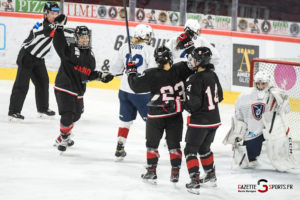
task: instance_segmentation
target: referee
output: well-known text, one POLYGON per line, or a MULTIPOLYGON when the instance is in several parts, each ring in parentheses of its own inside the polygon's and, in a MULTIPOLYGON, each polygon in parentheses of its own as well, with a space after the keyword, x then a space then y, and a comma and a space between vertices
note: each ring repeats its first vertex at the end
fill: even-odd
POLYGON ((35 93, 37 110, 40 116, 54 116, 55 112, 49 109, 49 79, 47 71, 45 64, 44 57, 50 50, 55 30, 54 27, 54 19, 58 16, 60 9, 57 3, 46 2, 43 10, 44 14, 44 20, 36 23, 33 27, 27 39, 23 42, 22 47, 19 53, 17 60, 18 69, 16 79, 14 83, 10 100, 9 110, 8 115, 10 120, 17 119, 24 120, 24 116, 20 114, 29 88, 30 78, 35 86, 35 93))

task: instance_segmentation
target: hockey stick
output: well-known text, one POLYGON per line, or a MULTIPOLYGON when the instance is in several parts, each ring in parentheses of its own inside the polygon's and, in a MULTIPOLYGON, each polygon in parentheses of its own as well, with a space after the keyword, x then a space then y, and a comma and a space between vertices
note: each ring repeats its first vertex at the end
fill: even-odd
POLYGON ((270 135, 271 134, 273 127, 276 116, 276 110, 273 114, 271 125, 269 131, 270 135))
POLYGON ((149 107, 159 107, 163 108, 164 106, 165 105, 159 104, 155 104, 155 102, 151 101, 149 101, 146 105, 149 107))
MULTIPOLYGON (((155 104, 155 101, 149 101, 147 104, 148 107, 161 107, 161 108, 165 107, 165 105, 159 104, 155 104)), ((179 101, 184 102, 184 100, 182 99, 179 101)))
POLYGON ((126 28, 127 36, 128 45, 129 53, 129 61, 132 62, 132 58, 131 45, 130 40, 129 29, 128 20, 127 13, 126 4, 126 0, 123 0, 123 3, 125 15, 126 28))
POLYGON ((246 154, 244 153, 241 160, 239 164, 239 166, 241 166, 246 156, 246 154))
MULTIPOLYGON (((81 82, 84 84, 85 84, 92 81, 96 81, 97 80, 98 82, 98 79, 94 79, 96 80, 85 80, 81 82)), ((119 73, 121 74, 115 74, 114 77, 118 77, 123 75, 123 73, 119 73)))

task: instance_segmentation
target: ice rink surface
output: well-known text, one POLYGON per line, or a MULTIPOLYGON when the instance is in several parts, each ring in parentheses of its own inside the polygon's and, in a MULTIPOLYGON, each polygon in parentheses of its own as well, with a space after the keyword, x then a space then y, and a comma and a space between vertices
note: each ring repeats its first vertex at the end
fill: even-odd
MULTIPOLYGON (((25 121, 17 123, 8 121, 7 115, 9 100, 13 83, 12 81, 0 81, 0 200, 159 200, 191 200, 196 199, 215 200, 219 199, 230 200, 280 200, 287 199, 300 200, 300 166, 286 173, 276 172, 264 154, 260 158, 260 165, 255 169, 240 169, 233 165, 231 147, 222 145, 222 141, 230 126, 230 120, 234 110, 234 105, 220 104, 221 117, 223 125, 218 129, 216 137, 212 147, 214 154, 218 184, 218 188, 201 188, 200 195, 194 195, 187 192, 184 186, 189 180, 184 157, 179 182, 175 187, 169 180, 171 170, 168 151, 162 139, 159 150, 160 154, 159 164, 157 169, 158 185, 151 185, 143 182, 140 177, 145 171, 146 156, 144 123, 139 116, 130 131, 126 146, 127 156, 122 162, 116 162, 114 155, 117 139, 119 103, 117 91, 94 89, 88 87, 85 97, 85 111, 82 117, 73 130, 75 145, 61 155, 53 145, 55 140, 59 133, 59 115, 51 119, 41 119, 37 117, 34 94, 34 86, 31 84, 22 112, 25 117, 25 121), (259 193, 258 189, 264 190, 263 186, 256 183, 261 179, 266 179, 268 183, 260 183, 268 185, 282 185, 281 189, 270 189, 264 193, 259 193), (237 190, 239 186, 244 186, 243 192, 237 190), (292 186, 292 189, 284 189, 288 184, 292 186)), ((52 85, 50 85, 50 108, 58 112, 52 85)), ((296 151, 295 156, 299 164, 300 158, 300 152, 296 151)), ((186 146, 183 141, 182 147, 186 146)))

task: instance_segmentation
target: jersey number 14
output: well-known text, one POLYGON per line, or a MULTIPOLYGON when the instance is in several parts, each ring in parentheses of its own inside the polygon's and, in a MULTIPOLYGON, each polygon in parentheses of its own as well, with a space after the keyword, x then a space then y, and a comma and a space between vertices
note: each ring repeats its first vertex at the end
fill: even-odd
POLYGON ((212 95, 212 92, 210 86, 208 86, 205 92, 207 96, 208 100, 208 110, 214 110, 215 108, 215 104, 219 102, 218 92, 218 88, 216 83, 215 86, 214 95, 212 95))

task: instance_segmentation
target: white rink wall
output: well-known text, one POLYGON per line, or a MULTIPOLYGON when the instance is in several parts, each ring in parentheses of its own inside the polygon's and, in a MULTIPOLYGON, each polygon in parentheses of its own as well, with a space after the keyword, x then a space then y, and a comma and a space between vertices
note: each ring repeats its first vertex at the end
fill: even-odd
MULTIPOLYGON (((253 46, 260 51, 255 53, 255 56, 263 58, 300 58, 300 47, 299 42, 286 40, 287 41, 277 41, 275 36, 271 39, 246 38, 251 34, 238 36, 231 36, 230 32, 223 32, 214 31, 210 34, 207 34, 211 31, 204 30, 202 36, 209 40, 216 47, 220 54, 221 58, 216 67, 216 71, 225 90, 238 91, 242 91, 244 87, 233 86, 233 64, 235 59, 234 45, 248 45, 253 46)), ((85 22, 78 22, 82 19, 73 17, 68 22, 67 27, 75 27, 78 25, 87 25, 92 31, 92 42, 93 50, 95 54, 97 62, 97 68, 101 70, 105 70, 104 61, 109 60, 108 66, 116 54, 119 47, 125 42, 126 34, 126 30, 124 25, 113 25, 113 21, 105 20, 98 20, 91 23, 85 22)), ((39 19, 33 18, 9 17, 0 15, 0 67, 7 68, 16 68, 16 61, 17 55, 22 43, 28 36, 30 30, 39 19)), ((164 26, 154 26, 155 46, 161 45, 170 38, 176 36, 182 29, 178 27, 164 26)), ((60 63, 57 55, 53 48, 45 59, 49 71, 57 71, 60 63)), ((248 60, 251 60, 251 55, 247 61, 248 54, 244 55, 241 59, 240 65, 244 64, 250 68, 248 60)), ((133 33, 134 24, 130 29, 130 33, 133 33)), ((251 54, 251 50, 248 52, 251 54)))

